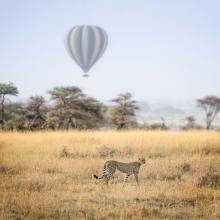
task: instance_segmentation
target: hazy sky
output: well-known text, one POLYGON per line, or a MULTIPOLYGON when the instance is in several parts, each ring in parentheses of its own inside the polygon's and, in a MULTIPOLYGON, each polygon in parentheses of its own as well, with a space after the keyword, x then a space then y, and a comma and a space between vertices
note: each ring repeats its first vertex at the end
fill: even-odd
POLYGON ((129 91, 135 94, 135 98, 139 100, 146 100, 164 99, 169 100, 194 99, 209 94, 220 95, 220 0, 113 0, 106 1, 98 0, 0 0, 0 82, 14 82, 20 91, 19 100, 38 94, 45 95, 47 91, 55 86, 75 85, 81 87, 84 92, 101 100, 109 100, 119 93, 129 91), (82 24, 92 24, 104 27, 109 37, 109 44, 105 54, 91 69, 89 78, 82 78, 83 72, 69 56, 65 49, 64 38, 70 28, 82 24))

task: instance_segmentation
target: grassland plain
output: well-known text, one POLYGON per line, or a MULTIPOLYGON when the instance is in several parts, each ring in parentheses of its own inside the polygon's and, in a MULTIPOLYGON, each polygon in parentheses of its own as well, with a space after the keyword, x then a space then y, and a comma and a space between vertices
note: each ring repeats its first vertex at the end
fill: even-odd
POLYGON ((126 219, 220 219, 220 132, 190 131, 138 131, 49 131, 41 132, 0 132, 0 219, 126 219), (146 158, 146 165, 141 167, 139 176, 140 186, 135 185, 134 177, 130 177, 126 186, 122 187, 122 173, 117 173, 108 186, 92 178, 92 173, 101 174, 104 162, 109 159, 113 159, 125 162, 135 161, 140 156, 146 158))

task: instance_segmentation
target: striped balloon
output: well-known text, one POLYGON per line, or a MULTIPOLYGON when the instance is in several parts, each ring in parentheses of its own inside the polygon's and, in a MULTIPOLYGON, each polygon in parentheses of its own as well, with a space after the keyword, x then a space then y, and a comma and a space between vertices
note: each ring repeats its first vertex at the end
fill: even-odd
MULTIPOLYGON (((90 69, 99 59, 102 56, 106 49, 108 41, 108 39, 107 35, 105 31, 99 27, 95 26, 83 25, 81 26, 77 26, 73 27, 73 28, 68 35, 67 42, 67 47, 68 51, 71 56, 75 61, 82 69, 86 74, 90 69)), ((87 77, 87 74, 83 75, 87 77)))

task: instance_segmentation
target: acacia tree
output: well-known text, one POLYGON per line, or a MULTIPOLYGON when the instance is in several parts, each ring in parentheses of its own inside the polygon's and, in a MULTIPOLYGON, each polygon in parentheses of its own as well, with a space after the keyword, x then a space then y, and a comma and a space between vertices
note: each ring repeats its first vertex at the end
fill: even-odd
POLYGON ((0 117, 0 123, 2 127, 3 127, 3 126, 5 119, 5 104, 6 96, 16 96, 18 94, 18 90, 17 89, 14 85, 15 84, 9 83, 0 83, 0 100, 1 104, 0 108, 1 106, 0 117))
POLYGON ((45 99, 41 96, 31 96, 29 99, 25 108, 25 118, 26 120, 25 127, 29 129, 42 129, 46 127, 46 116, 48 108, 47 108, 45 99))
POLYGON ((185 120, 186 124, 185 125, 180 127, 180 128, 184 130, 197 129, 201 129, 201 126, 196 123, 196 120, 194 116, 188 116, 184 118, 186 119, 185 120))
POLYGON ((187 131, 187 129, 192 129, 196 127, 196 123, 195 125, 196 120, 193 116, 189 116, 185 118, 186 124, 184 127, 187 131))
POLYGON ((47 121, 49 129, 50 128, 58 129, 62 128, 66 129, 71 128, 81 128, 79 129, 97 128, 103 120, 102 111, 102 104, 94 99, 83 94, 80 88, 73 86, 67 87, 57 87, 50 91, 49 92, 54 103, 48 114, 47 121))
POLYGON ((216 117, 218 113, 220 110, 220 97, 214 96, 207 96, 205 97, 197 100, 198 106, 204 110, 206 115, 206 129, 209 130, 210 130, 212 123, 216 117))
POLYGON ((135 127, 137 126, 137 124, 135 116, 135 110, 139 109, 138 108, 136 105, 136 101, 132 99, 132 94, 130 93, 122 93, 124 94, 119 94, 117 98, 113 99, 112 102, 116 103, 116 106, 113 107, 111 112, 110 117, 111 124, 117 128, 117 129, 121 129, 135 127))

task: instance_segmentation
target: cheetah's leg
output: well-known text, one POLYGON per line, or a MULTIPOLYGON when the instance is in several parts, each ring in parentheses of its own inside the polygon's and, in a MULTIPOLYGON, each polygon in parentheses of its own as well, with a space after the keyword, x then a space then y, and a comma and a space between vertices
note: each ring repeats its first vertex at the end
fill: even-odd
POLYGON ((123 186, 126 184, 127 180, 130 175, 128 174, 126 174, 124 178, 124 181, 123 186))
POLYGON ((138 177, 138 173, 136 173, 134 174, 137 185, 139 185, 138 177))
POLYGON ((106 184, 108 184, 109 181, 112 177, 115 171, 116 170, 111 170, 106 172, 108 173, 103 176, 106 184))
POLYGON ((109 175, 103 175, 105 184, 108 184, 110 178, 109 175))

